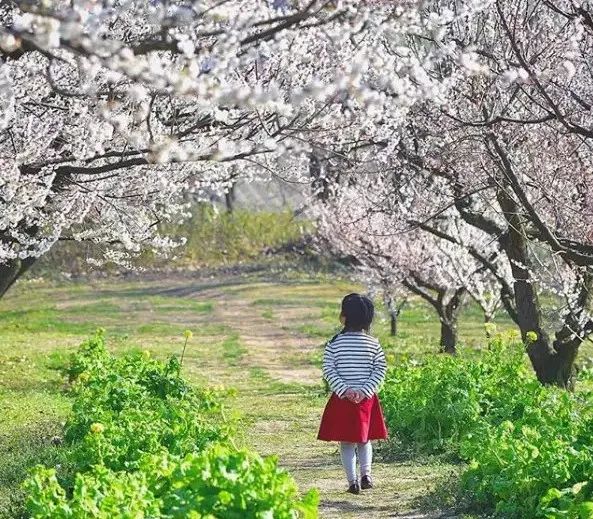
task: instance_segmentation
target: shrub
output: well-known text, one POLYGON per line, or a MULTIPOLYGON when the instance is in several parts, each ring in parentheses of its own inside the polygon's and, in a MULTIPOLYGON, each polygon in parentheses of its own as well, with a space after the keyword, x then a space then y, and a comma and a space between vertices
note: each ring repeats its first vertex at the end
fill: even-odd
POLYGON ((522 351, 517 345, 505 346, 500 338, 492 342, 479 360, 443 355, 429 357, 420 362, 409 360, 389 371, 382 392, 382 398, 386 419, 391 432, 404 444, 429 453, 448 451, 458 454, 462 439, 486 422, 499 423, 520 414, 529 400, 531 392, 539 390, 540 386, 525 366, 522 351))
POLYGON ((100 519, 123 518, 162 517, 174 519, 217 517, 228 519, 258 518, 291 519, 298 513, 305 519, 317 517, 317 496, 312 491, 300 502, 297 497, 297 489, 293 479, 277 467, 275 458, 264 458, 245 450, 235 450, 215 443, 200 453, 192 453, 182 457, 165 454, 144 456, 138 472, 113 471, 100 464, 91 471, 77 475, 71 497, 67 497, 53 470, 38 466, 25 485, 29 496, 28 507, 34 517, 68 518, 93 517, 100 519))
POLYGON ((66 425, 65 435, 71 471, 64 475, 39 465, 23 485, 27 493, 27 509, 34 518, 120 517, 125 518, 160 517, 174 518, 189 517, 255 517, 292 518, 296 516, 317 517, 317 496, 313 491, 300 501, 293 478, 277 467, 275 459, 263 459, 255 453, 234 448, 230 439, 234 428, 225 421, 219 397, 211 391, 194 389, 181 377, 179 362, 174 358, 163 364, 142 353, 134 353, 118 358, 108 354, 103 336, 101 332, 84 343, 72 358, 67 373, 73 384, 75 399, 71 415, 66 425))
POLYGON ((202 204, 192 207, 192 217, 177 231, 176 235, 187 237, 187 244, 181 251, 179 263, 206 266, 237 263, 258 259, 267 248, 275 248, 298 240, 310 224, 295 218, 292 212, 287 210, 279 212, 267 211, 252 211, 241 209, 230 212, 218 212, 211 205, 202 204))
POLYGON ((386 418, 392 434, 405 445, 429 453, 449 451, 469 463, 460 483, 476 505, 489 507, 505 518, 543 517, 548 518, 570 518, 593 517, 589 514, 592 494, 590 484, 583 484, 593 478, 593 447, 590 440, 593 432, 593 414, 590 410, 591 395, 587 393, 574 394, 539 384, 525 363, 523 348, 520 344, 506 344, 499 335, 479 359, 445 356, 433 357, 421 363, 410 361, 390 371, 382 394, 386 418))
MULTIPOLYGON (((137 266, 150 269, 167 269, 171 267, 217 267, 257 261, 264 259, 267 250, 281 248, 298 242, 312 227, 310 222, 296 218, 291 210, 273 211, 257 211, 240 208, 232 212, 220 211, 206 203, 192 204, 190 217, 181 224, 163 224, 162 232, 178 241, 183 238, 187 240, 186 244, 175 250, 175 258, 158 256, 150 250, 145 251, 132 261, 137 266)), ((97 271, 108 273, 118 272, 122 269, 114 264, 107 263, 98 267, 89 263, 86 258, 103 258, 103 252, 98 245, 86 242, 59 242, 34 265, 32 275, 53 278, 58 273, 68 273, 73 276, 85 275, 97 271)))
MULTIPOLYGON (((164 449, 173 454, 182 454, 200 449, 214 441, 225 441, 231 432, 230 426, 224 422, 219 401, 212 392, 191 388, 180 375, 180 365, 176 358, 172 358, 166 363, 159 362, 142 353, 137 352, 118 358, 106 355, 102 334, 83 344, 81 355, 74 355, 72 366, 84 366, 84 381, 76 385, 76 398, 71 415, 66 425, 65 439, 74 445, 73 456, 80 470, 101 463, 113 470, 134 470, 143 454, 160 452, 164 449), (92 424, 101 424, 102 430, 99 435, 91 430, 92 424), (100 360, 91 361, 90 357, 94 355, 100 360)), ((70 368, 70 375, 79 371, 70 368)))
POLYGON ((549 519, 564 518, 587 519, 593 517, 593 482, 587 481, 585 482, 580 482, 568 488, 561 490, 554 488, 549 489, 547 493, 541 498, 538 509, 538 515, 549 519))
POLYGON ((249 451, 233 449, 215 444, 200 454, 191 454, 181 459, 176 458, 158 457, 147 459, 151 481, 150 485, 162 501, 162 510, 165 516, 182 519, 191 516, 191 512, 198 510, 204 515, 231 519, 256 518, 292 519, 297 511, 304 517, 316 517, 317 499, 315 492, 309 493, 302 502, 297 499, 297 487, 292 478, 285 472, 279 469, 274 458, 263 458, 249 451))
POLYGON ((593 451, 591 447, 592 415, 582 397, 569 394, 558 389, 542 387, 533 397, 520 417, 497 424, 485 424, 479 434, 469 438, 462 448, 464 458, 470 460, 470 465, 463 477, 463 486, 472 493, 476 502, 492 506, 504 517, 581 517, 572 513, 567 515, 557 514, 553 510, 554 497, 565 503, 582 499, 584 492, 560 491, 593 477, 593 451))
POLYGON ((146 484, 146 475, 142 472, 129 473, 125 472, 116 473, 99 464, 90 472, 77 474, 71 492, 71 496, 67 496, 56 475, 55 470, 37 466, 23 485, 27 493, 27 509, 33 518, 72 519, 86 517, 101 519, 119 518, 124 519, 140 519, 146 517, 160 517, 159 503, 146 484))
POLYGON ((105 347, 103 330, 99 329, 95 335, 82 343, 76 352, 70 355, 70 361, 65 371, 71 383, 79 378, 81 382, 86 382, 91 373, 99 373, 110 359, 110 357, 105 347))

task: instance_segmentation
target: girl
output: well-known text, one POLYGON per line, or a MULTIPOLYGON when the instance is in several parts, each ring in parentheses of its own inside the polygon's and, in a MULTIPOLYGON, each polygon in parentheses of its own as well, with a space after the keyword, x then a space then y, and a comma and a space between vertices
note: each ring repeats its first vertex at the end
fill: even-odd
POLYGON ((366 297, 355 293, 346 296, 342 302, 340 321, 344 327, 340 333, 331 339, 325 348, 323 362, 323 375, 333 393, 322 416, 318 439, 326 441, 340 441, 342 463, 349 483, 348 493, 359 494, 361 489, 368 489, 373 487, 371 476, 372 450, 371 440, 384 439, 388 437, 379 400, 376 393, 385 376, 386 366, 385 355, 377 340, 368 334, 374 315, 374 304, 366 297), (360 486, 356 472, 356 449, 359 457, 361 477, 360 486))

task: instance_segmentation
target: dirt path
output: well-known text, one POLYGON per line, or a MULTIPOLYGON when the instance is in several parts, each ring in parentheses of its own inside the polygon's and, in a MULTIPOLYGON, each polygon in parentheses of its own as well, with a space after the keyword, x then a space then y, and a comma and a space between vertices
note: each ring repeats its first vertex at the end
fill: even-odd
MULTIPOLYGON (((277 455, 281 465, 289 469, 303 491, 316 487, 321 493, 321 518, 371 518, 394 517, 412 519, 451 518, 455 516, 446 511, 439 510, 426 498, 453 467, 445 465, 375 462, 374 472, 377 488, 357 496, 347 495, 336 444, 321 443, 315 438, 325 398, 321 393, 320 369, 315 360, 320 351, 320 340, 295 331, 300 325, 320 319, 319 311, 309 303, 316 297, 316 288, 299 292, 302 302, 297 299, 294 304, 259 305, 263 295, 271 300, 291 290, 274 284, 257 283, 246 286, 212 287, 193 292, 187 289, 185 296, 214 303, 214 313, 208 318, 233 330, 238 336, 243 352, 238 361, 226 369, 225 382, 239 390, 233 404, 244 417, 245 433, 244 441, 265 455, 277 455)), ((212 375, 216 378, 218 370, 213 370, 212 375)))
MULTIPOLYGON (((319 384, 319 371, 312 365, 310 360, 311 356, 317 349, 319 345, 317 341, 298 334, 291 334, 278 325, 277 321, 264 318, 251 301, 236 297, 231 304, 216 305, 215 310, 215 318, 220 322, 230 327, 238 333, 241 342, 247 350, 244 360, 244 365, 264 369, 270 377, 283 383, 314 384, 319 384)), ((282 323, 302 321, 308 315, 305 308, 285 309, 277 317, 282 323)))

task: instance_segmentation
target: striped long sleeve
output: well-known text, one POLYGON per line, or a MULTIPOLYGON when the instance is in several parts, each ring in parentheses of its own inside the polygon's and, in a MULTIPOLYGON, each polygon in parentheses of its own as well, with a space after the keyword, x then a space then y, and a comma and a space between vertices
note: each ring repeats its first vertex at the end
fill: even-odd
POLYGON ((379 347, 373 358, 372 365, 372 371, 366 382, 360 390, 370 399, 378 390, 385 377, 387 366, 384 351, 379 347))
POLYGON ((332 392, 336 393, 341 398, 349 387, 340 376, 337 369, 334 353, 331 347, 332 341, 330 341, 326 346, 324 351, 322 372, 324 378, 327 382, 332 392))
POLYGON ((323 359, 323 375, 331 390, 341 398, 349 387, 362 392, 366 397, 371 398, 377 391, 385 376, 386 368, 385 355, 377 340, 364 332, 344 332, 333 338, 326 346, 323 359))

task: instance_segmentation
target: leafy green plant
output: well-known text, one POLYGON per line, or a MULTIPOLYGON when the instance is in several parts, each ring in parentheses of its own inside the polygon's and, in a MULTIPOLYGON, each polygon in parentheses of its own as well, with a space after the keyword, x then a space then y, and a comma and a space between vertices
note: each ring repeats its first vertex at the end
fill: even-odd
POLYGON ((534 516, 537 509, 539 517, 581 517, 572 513, 565 515, 551 515, 552 497, 560 498, 564 506, 571 500, 576 504, 584 500, 583 493, 563 492, 561 497, 556 489, 565 489, 593 477, 593 450, 590 442, 593 420, 586 397, 573 395, 553 388, 543 388, 533 396, 520 417, 497 424, 486 424, 481 428, 479 441, 476 435, 463 445, 462 451, 466 459, 470 460, 470 465, 462 480, 464 488, 471 492, 476 501, 493 507, 504 517, 517 517, 534 516))
POLYGON ((38 465, 23 485, 27 493, 27 508, 33 518, 124 517, 208 518, 217 517, 292 518, 298 516, 312 518, 317 516, 317 495, 313 492, 299 500, 294 479, 278 467, 274 458, 263 459, 255 453, 234 448, 231 436, 234 427, 225 420, 218 394, 192 387, 181 377, 179 360, 173 358, 164 363, 153 360, 147 352, 136 352, 117 358, 109 354, 105 347, 103 334, 100 330, 94 337, 83 343, 66 370, 75 394, 75 401, 65 429, 65 439, 70 470, 64 474, 38 465))
POLYGON ((145 461, 150 465, 147 471, 151 476, 150 486, 161 499, 164 515, 180 519, 191 516, 192 511, 199 510, 203 515, 232 519, 273 517, 280 519, 292 519, 298 511, 302 517, 312 518, 317 516, 318 495, 315 491, 309 493, 300 501, 297 496, 297 488, 292 478, 284 471, 278 468, 276 460, 271 457, 264 459, 258 455, 245 450, 238 450, 215 444, 200 454, 191 454, 181 459, 159 458, 150 458, 145 461))
POLYGON ((491 343, 489 349, 477 360, 460 356, 455 357, 447 355, 426 357, 421 362, 411 359, 398 365, 389 372, 382 392, 382 398, 385 414, 392 433, 396 434, 399 440, 424 452, 430 453, 448 451, 458 454, 461 440, 485 422, 500 422, 520 414, 526 402, 521 397, 540 387, 524 364, 523 354, 519 344, 504 345, 500 337, 491 343))
POLYGON ((404 445, 428 453, 449 452, 468 462, 468 467, 461 479, 462 487, 473 502, 481 508, 489 508, 505 518, 541 517, 550 518, 571 518, 592 517, 589 506, 592 496, 590 486, 580 484, 593 479, 593 413, 590 409, 591 394, 587 392, 575 394, 539 384, 525 364, 522 344, 505 340, 500 334, 492 340, 487 351, 478 358, 439 356, 425 359, 421 362, 408 361, 390 371, 382 394, 385 413, 391 433, 404 445))
POLYGON ((202 448, 212 441, 225 441, 231 432, 230 428, 223 418, 220 402, 211 391, 193 389, 180 375, 180 364, 176 358, 172 358, 166 363, 157 362, 144 352, 135 352, 116 359, 105 351, 103 335, 100 333, 90 341, 84 343, 79 353, 74 355, 69 374, 79 373, 75 386, 76 396, 72 413, 66 425, 65 440, 73 445, 73 458, 81 470, 101 463, 114 470, 134 470, 142 456, 147 453, 157 453, 163 450, 176 454, 181 454, 202 448), (91 431, 92 424, 101 424, 101 433, 91 431))
POLYGON ((550 488, 540 500, 538 508, 538 515, 550 519, 570 518, 579 519, 590 519, 593 515, 593 482, 589 481, 583 481, 575 484, 568 488, 560 490, 556 488, 550 488))
POLYGON ((80 345, 76 353, 71 354, 70 361, 65 370, 71 383, 80 378, 80 382, 86 382, 91 372, 96 373, 101 371, 110 358, 105 346, 104 331, 99 328, 95 334, 80 345))
POLYGON ((132 519, 148 517, 161 517, 159 502, 148 488, 145 473, 141 472, 128 473, 124 472, 116 473, 99 464, 91 472, 77 474, 69 496, 58 480, 55 470, 37 466, 23 486, 27 493, 27 508, 32 518, 71 519, 90 517, 101 519, 109 519, 113 518, 132 519))
POLYGON ((262 518, 293 519, 297 514, 304 519, 317 518, 318 494, 314 491, 309 492, 303 499, 299 499, 294 481, 286 472, 278 468, 274 458, 264 458, 245 450, 237 450, 215 444, 200 453, 192 453, 180 458, 166 453, 145 456, 138 472, 113 471, 102 465, 97 465, 91 471, 77 474, 71 495, 67 495, 56 476, 55 470, 37 467, 25 484, 28 495, 28 508, 33 517, 64 518, 94 517, 102 519, 117 518, 161 517, 174 519, 219 517, 225 519, 262 518))

